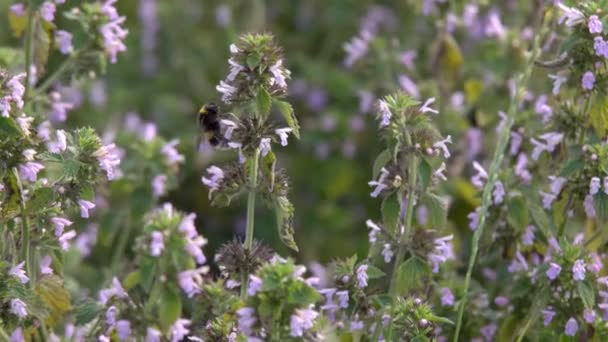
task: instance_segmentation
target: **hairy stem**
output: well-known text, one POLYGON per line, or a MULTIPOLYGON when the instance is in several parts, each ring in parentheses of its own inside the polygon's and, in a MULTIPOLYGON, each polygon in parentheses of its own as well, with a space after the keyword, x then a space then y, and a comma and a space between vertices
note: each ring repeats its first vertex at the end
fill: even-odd
POLYGON ((409 238, 412 226, 415 196, 415 190, 417 179, 418 160, 416 156, 412 155, 408 162, 408 195, 406 211, 406 215, 404 223, 404 231, 400 239, 398 250, 395 260, 393 271, 389 288, 389 294, 395 297, 398 270, 405 256, 406 248, 406 244, 409 238))
POLYGON ((34 96, 44 93, 53 83, 63 75, 63 73, 69 69, 74 61, 78 58, 78 51, 68 58, 64 60, 60 66, 48 77, 45 80, 41 85, 34 90, 34 96))
MULTIPOLYGON (((246 232, 246 236, 244 244, 245 249, 249 251, 253 248, 253 243, 255 214, 255 207, 256 193, 258 170, 258 161, 260 153, 260 149, 256 149, 253 155, 249 171, 249 184, 250 188, 248 196, 247 207, 246 232)), ((245 299, 247 295, 248 279, 248 270, 243 270, 242 276, 241 293, 241 298, 245 299)))
POLYGON ((34 280, 34 276, 31 262, 30 229, 29 224, 29 220, 26 213, 25 200, 25 196, 22 182, 17 168, 13 168, 13 172, 16 180, 20 198, 19 199, 20 210, 22 227, 21 242, 21 258, 25 263, 26 267, 26 271, 29 277, 33 279, 28 283, 33 287, 34 280))
POLYGON ((31 69, 33 48, 34 9, 33 11, 34 1, 28 0, 26 5, 27 7, 27 26, 25 34, 25 70, 26 74, 25 83, 24 101, 27 101, 29 98, 29 94, 31 90, 30 82, 31 78, 31 69))
POLYGON ((484 231, 488 209, 492 202, 492 191, 497 180, 500 169, 503 159, 504 153, 509 141, 511 129, 513 125, 517 111, 525 93, 525 89, 531 75, 534 66, 534 62, 538 57, 540 53, 540 41, 545 29, 541 29, 541 32, 536 35, 531 52, 529 54, 525 68, 516 80, 516 88, 510 102, 506 120, 504 126, 499 134, 497 146, 489 168, 488 176, 488 180, 484 187, 482 195, 482 202, 479 214, 479 220, 478 225, 473 235, 471 245, 471 252, 466 273, 463 291, 463 297, 459 306, 457 323, 453 341, 458 342, 465 308, 473 270, 478 252, 480 239, 484 231))

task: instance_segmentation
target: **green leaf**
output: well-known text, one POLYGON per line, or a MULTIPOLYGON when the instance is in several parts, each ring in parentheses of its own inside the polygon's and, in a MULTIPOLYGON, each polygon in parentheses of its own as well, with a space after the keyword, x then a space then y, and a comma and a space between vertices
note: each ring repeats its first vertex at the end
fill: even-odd
POLYGON ((430 321, 439 323, 443 323, 451 325, 455 325, 454 322, 447 318, 439 316, 433 315, 431 315, 428 317, 430 321))
POLYGON ((417 256, 412 256, 400 265, 397 271, 398 272, 396 285, 397 292, 401 295, 406 295, 410 291, 423 287, 424 284, 431 272, 429 265, 423 260, 417 256))
POLYGON ((595 130, 599 136, 605 136, 608 131, 608 96, 597 94, 594 98, 592 106, 589 112, 589 121, 591 125, 595 130))
POLYGON ((279 236, 282 242, 288 247, 295 251, 299 251, 293 235, 294 235, 293 219, 294 215, 294 208, 290 201, 285 196, 281 196, 275 199, 275 210, 277 221, 277 225, 279 236))
POLYGON ((602 222, 607 222, 608 220, 608 195, 603 192, 599 191, 594 197, 594 201, 596 212, 598 219, 602 222))
POLYGON ((418 173, 420 177, 420 182, 421 180, 423 190, 427 188, 430 185, 432 177, 432 170, 431 166, 425 158, 421 158, 420 161, 418 169, 418 173))
POLYGON ((71 297, 69 292, 64 288, 62 279, 54 275, 42 277, 36 287, 36 291, 40 296, 48 308, 49 308, 50 314, 46 321, 49 325, 54 326, 63 320, 66 314, 71 308, 71 297))
POLYGON ((270 95, 267 90, 263 87, 260 87, 256 96, 256 107, 257 111, 261 116, 266 117, 270 111, 272 103, 272 99, 270 95))
POLYGON ((386 150, 382 151, 376 158, 373 165, 373 179, 377 179, 380 174, 382 168, 383 168, 390 162, 392 158, 392 154, 390 150, 386 149, 386 150))
POLYGON ((560 176, 563 177, 569 177, 575 174, 579 171, 583 170, 584 166, 585 165, 583 160, 579 159, 574 159, 576 160, 571 160, 564 166, 560 172, 560 176))
POLYGON ((577 291, 586 309, 593 309, 595 302, 595 294, 593 286, 587 280, 577 282, 577 291))
POLYGON ((367 274, 369 279, 377 279, 382 277, 386 275, 386 273, 382 271, 382 270, 375 266, 370 264, 368 264, 367 274))
POLYGON ((124 278, 123 283, 124 284, 122 284, 126 291, 128 291, 136 286, 140 283, 141 279, 141 272, 140 270, 136 270, 131 272, 124 278))
POLYGON ((36 67, 37 73, 39 77, 44 74, 52 45, 51 44, 53 38, 52 33, 52 24, 47 23, 41 20, 37 19, 34 24, 34 32, 33 39, 34 37, 33 48, 33 62, 36 67))
POLYGON ((3 138, 4 139, 13 137, 17 137, 21 135, 21 131, 20 129, 12 118, 0 116, 0 134, 3 138))
POLYGON ((273 192, 275 180, 275 169, 277 160, 275 154, 271 151, 269 151, 266 156, 261 159, 261 169, 263 174, 270 182, 270 187, 269 192, 273 192))
POLYGON ((400 210, 400 206, 399 193, 395 192, 384 199, 381 207, 383 222, 385 226, 389 231, 394 233, 398 231, 399 222, 401 209, 400 210))
POLYGON ((53 201, 54 201, 55 191, 53 188, 48 188, 40 188, 35 191, 32 196, 30 200, 26 204, 26 208, 27 212, 31 214, 39 212, 40 210, 48 208, 53 201))
POLYGON ((513 226, 517 231, 522 232, 527 228, 529 224, 528 209, 525 202, 524 198, 521 196, 510 198, 508 204, 508 209, 507 220, 511 226, 513 226))
POLYGON ((431 193, 424 193, 421 199, 421 203, 427 207, 428 213, 429 225, 434 228, 443 228, 446 224, 447 209, 447 205, 438 195, 431 193))
POLYGON ((75 317, 75 324, 78 326, 83 326, 90 322, 101 312, 102 308, 96 301, 91 300, 87 300, 87 301, 80 303, 73 309, 73 313, 75 317))
POLYGON ((180 295, 178 291, 175 287, 171 286, 167 286, 162 289, 160 300, 158 313, 161 326, 165 329, 175 322, 181 315, 182 311, 182 304, 180 295))
POLYGON ((252 70, 259 66, 259 65, 261 61, 261 57, 259 54, 255 53, 251 54, 252 55, 247 56, 246 61, 247 66, 252 70))
POLYGON ((13 32, 13 33, 16 38, 20 38, 25 30, 25 29, 27 25, 27 20, 28 16, 26 14, 19 16, 18 16, 14 13, 12 11, 8 11, 8 16, 9 26, 13 32))
POLYGON ((550 226, 549 219, 543 208, 541 208, 537 203, 530 203, 533 201, 528 201, 527 205, 529 210, 529 212, 537 226, 541 231, 546 238, 552 237, 550 226))
POLYGON ((288 125, 293 131, 294 136, 300 140, 300 136, 299 129, 300 129, 298 121, 295 115, 294 110, 291 104, 287 102, 278 100, 275 99, 273 102, 278 108, 281 113, 285 119, 288 125))

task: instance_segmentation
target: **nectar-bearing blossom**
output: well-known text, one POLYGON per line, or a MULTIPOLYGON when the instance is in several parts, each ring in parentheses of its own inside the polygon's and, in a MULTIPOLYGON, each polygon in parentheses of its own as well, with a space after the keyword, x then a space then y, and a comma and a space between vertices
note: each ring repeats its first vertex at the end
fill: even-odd
POLYGON ((282 146, 287 146, 288 144, 288 133, 292 132, 292 128, 282 128, 274 130, 276 131, 274 132, 279 136, 281 143, 282 146))
POLYGON ((430 105, 434 103, 435 102, 435 98, 428 98, 420 108, 420 112, 425 113, 430 112, 435 114, 439 114, 439 112, 437 110, 430 108, 430 105))
POLYGON ((561 271, 561 267, 559 264, 552 262, 549 265, 549 267, 546 272, 547 277, 551 280, 555 280, 559 275, 561 271))
POLYGON ((37 180, 37 176, 39 172, 45 168, 42 164, 35 162, 27 162, 18 166, 20 176, 22 179, 27 180, 31 182, 35 182, 37 180))
POLYGON ((25 270, 23 269, 25 264, 25 260, 10 269, 8 275, 17 278, 22 284, 26 284, 29 280, 29 278, 26 274, 25 270))
POLYGON ((488 175, 486 171, 477 161, 473 161, 473 166, 474 168, 477 172, 477 174, 471 178, 471 183, 472 181, 473 185, 479 189, 483 188, 484 182, 488 179, 488 175))
POLYGON ((11 300, 10 305, 10 312, 19 317, 20 318, 25 318, 28 314, 27 309, 27 305, 21 300, 17 298, 11 300))
POLYGON ((603 27, 602 23, 597 15, 591 15, 588 20, 588 24, 589 32, 592 34, 601 34, 603 29, 603 27))
POLYGON ((162 147, 161 152, 166 158, 169 164, 169 165, 173 165, 177 164, 185 162, 184 161, 184 156, 179 153, 176 148, 176 147, 179 143, 179 139, 174 139, 172 140, 162 147))
POLYGON ((434 248, 427 256, 430 262, 433 266, 432 273, 439 273, 439 265, 450 259, 454 258, 452 247, 449 241, 453 240, 453 235, 449 235, 444 237, 438 238, 434 240, 434 248))
POLYGON ((588 71, 583 74, 581 81, 581 84, 584 90, 593 90, 596 79, 595 80, 595 76, 592 71, 588 71))
POLYGON ((59 49, 62 54, 68 54, 73 50, 72 41, 72 37, 73 37, 71 33, 63 30, 58 30, 55 34, 55 39, 57 43, 59 49))
POLYGON ((118 151, 115 144, 111 144, 103 146, 93 153, 93 156, 97 158, 98 162, 100 168, 105 171, 107 176, 108 180, 113 180, 118 174, 118 166, 120 163, 120 159, 118 151))
POLYGON ((600 180, 600 178, 598 177, 592 177, 590 181, 589 188, 589 193, 590 195, 594 195, 598 193, 601 187, 600 180))
POLYGON ((55 18, 56 6, 52 1, 46 1, 41 5, 40 10, 40 15, 45 21, 49 22, 53 22, 55 18))
POLYGON ((356 271, 357 281, 357 285, 359 288, 363 288, 367 287, 368 283, 368 275, 367 273, 368 265, 364 264, 358 267, 356 271))
POLYGON ((202 177, 202 183, 210 189, 209 193, 209 197, 215 191, 219 190, 219 188, 224 177, 224 173, 222 169, 216 166, 211 166, 206 170, 211 176, 210 178, 202 177))
POLYGON ((271 139, 269 138, 262 138, 259 145, 260 152, 262 157, 265 157, 271 150, 271 139))
POLYGON ((453 306, 455 302, 455 298, 453 294, 449 288, 445 287, 444 286, 441 290, 441 305, 444 306, 453 306))
POLYGON ((55 236, 58 237, 62 235, 66 226, 70 226, 74 223, 73 222, 65 218, 59 217, 54 217, 50 219, 51 223, 54 225, 55 231, 55 236))
POLYGON ((565 325, 564 334, 568 336, 575 336, 578 330, 578 324, 575 318, 571 317, 570 318, 565 325))
POLYGON ((93 202, 85 200, 78 200, 78 204, 80 209, 81 217, 84 218, 89 218, 89 211, 94 208, 95 208, 96 205, 93 202))
POLYGON ((107 0, 102 6, 102 12, 107 16, 108 21, 100 27, 100 32, 103 42, 103 46, 106 53, 110 58, 110 62, 113 64, 117 62, 117 57, 118 53, 128 50, 124 42, 124 41, 129 31, 122 27, 127 18, 119 16, 113 4, 117 0, 107 0))
POLYGON ((156 257, 160 256, 165 247, 164 242, 164 238, 162 233, 158 231, 153 231, 151 234, 151 238, 149 247, 150 249, 150 255, 156 257))
POLYGON ((449 158, 451 155, 448 149, 446 144, 448 143, 452 143, 452 140, 450 135, 449 135, 444 139, 439 141, 433 144, 433 148, 435 148, 437 154, 439 151, 443 151, 444 158, 449 158))
POLYGON ((309 309, 296 309, 294 314, 290 318, 290 335, 293 337, 303 337, 304 332, 312 328, 314 324, 315 319, 318 317, 319 313, 313 310, 309 309))
POLYGON ((389 175, 389 171, 384 168, 382 168, 380 172, 380 176, 378 180, 376 181, 373 180, 369 182, 368 183, 369 186, 375 187, 374 191, 369 195, 373 198, 374 198, 378 197, 382 191, 388 187, 385 183, 386 180, 389 175))
POLYGON ((180 319, 182 318, 178 319, 174 323, 170 328, 170 330, 171 342, 178 342, 183 340, 190 332, 189 327, 191 323, 191 321, 187 319, 180 319))
POLYGON ((378 102, 378 106, 381 117, 381 121, 380 125, 381 127, 390 125, 390 120, 392 116, 392 114, 388 105, 384 100, 379 100, 378 102))
POLYGON ((583 260, 579 259, 575 261, 575 262, 572 269, 573 277, 574 281, 581 281, 585 279, 586 267, 585 263, 583 260))

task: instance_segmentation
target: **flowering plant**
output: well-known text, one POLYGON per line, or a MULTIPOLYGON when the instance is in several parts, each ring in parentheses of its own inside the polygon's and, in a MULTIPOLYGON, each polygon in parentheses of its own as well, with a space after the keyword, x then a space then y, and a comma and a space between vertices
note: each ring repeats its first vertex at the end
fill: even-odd
MULTIPOLYGON (((188 106, 177 90, 169 96, 146 96, 149 113, 110 114, 131 104, 130 93, 109 106, 103 79, 114 79, 134 93, 158 82, 165 88, 164 62, 179 70, 189 52, 157 50, 160 35, 177 47, 184 43, 158 27, 168 19, 166 3, 140 0, 137 6, 119 1, 31 1, 11 4, 7 11, 10 46, 0 48, 0 341, 469 341, 602 341, 608 339, 608 286, 605 225, 608 220, 608 1, 426 1, 370 6, 361 20, 356 35, 341 46, 346 28, 332 14, 363 8, 330 1, 324 2, 336 31, 314 34, 316 3, 276 4, 251 1, 246 29, 260 32, 265 21, 276 33, 245 33, 234 39, 230 6, 218 3, 215 21, 231 38, 221 51, 200 43, 211 65, 206 80, 184 78, 186 84, 215 88, 222 103, 210 96, 197 115, 204 143, 188 153, 175 132, 188 106), (309 50, 321 50, 326 58, 319 62, 286 36, 282 16, 297 11, 296 29, 316 38, 309 50), (112 72, 131 56, 133 43, 141 43, 141 72, 149 82, 134 87, 127 81, 134 73, 112 72), (329 158, 338 140, 343 158, 356 160, 366 167, 353 168, 329 158), (330 240, 334 229, 339 230, 334 249, 315 251, 311 241, 330 240), (223 213, 238 218, 234 235, 214 217, 223 213), (368 205, 342 212, 360 191, 368 205), (347 246, 360 235, 367 237, 354 254, 347 246), (123 14, 137 9, 141 30, 123 14), (299 173, 311 156, 324 162, 299 173), (340 61, 334 60, 332 46, 341 48, 340 61), (213 64, 226 51, 229 60, 213 64), (199 201, 214 206, 200 210, 199 201), (323 263, 309 261, 324 254, 323 263)), ((192 12, 180 19, 186 25, 209 19, 186 1, 192 12)), ((294 39, 304 35, 291 30, 294 39)))

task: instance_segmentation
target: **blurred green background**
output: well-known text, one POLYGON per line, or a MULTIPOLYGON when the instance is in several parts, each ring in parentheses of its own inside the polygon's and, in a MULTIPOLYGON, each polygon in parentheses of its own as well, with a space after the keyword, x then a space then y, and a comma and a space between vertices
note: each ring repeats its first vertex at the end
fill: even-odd
MULTIPOLYGON (((302 128, 301 141, 290 138, 289 147, 278 149, 279 164, 286 168, 292 181, 291 198, 296 208, 296 240, 302 252, 293 256, 305 263, 315 260, 325 263, 335 258, 355 254, 365 255, 368 246, 365 220, 379 218, 380 200, 369 197, 373 160, 383 147, 376 134, 377 125, 372 114, 361 112, 359 92, 366 89, 378 97, 396 89, 400 74, 406 74, 418 84, 422 97, 438 96, 439 124, 443 134, 453 136, 454 156, 450 162, 451 183, 444 189, 453 196, 450 212, 451 225, 468 234, 466 215, 476 206, 475 191, 459 176, 470 160, 465 132, 471 124, 492 128, 497 122, 496 110, 506 108, 508 89, 505 82, 521 60, 521 44, 493 39, 461 43, 463 32, 455 31, 453 41, 445 44, 438 28, 445 23, 437 17, 425 17, 420 14, 421 1, 299 0, 204 1, 190 0, 124 0, 117 3, 120 14, 127 16, 127 52, 119 55, 117 64, 108 66, 107 74, 82 84, 82 92, 71 94, 79 107, 69 114, 68 127, 93 126, 101 133, 120 128, 127 113, 134 112, 158 125, 158 133, 168 140, 180 138, 179 151, 187 156, 179 177, 179 187, 160 200, 173 202, 180 210, 197 213, 199 230, 210 242, 205 253, 210 256, 223 242, 244 234, 245 218, 244 197, 229 208, 214 208, 209 205, 207 190, 199 181, 207 166, 236 158, 234 153, 215 153, 205 149, 195 154, 196 114, 201 105, 208 102, 221 102, 215 87, 228 73, 228 47, 244 32, 271 32, 285 49, 285 64, 292 72, 289 101, 293 103, 302 128), (378 31, 369 58, 349 69, 344 66, 344 44, 360 33, 361 26, 372 21, 378 31), (399 61, 399 54, 408 48, 417 52, 416 68, 409 70, 399 61), (449 104, 454 94, 465 97, 460 108, 449 104), (436 69, 436 56, 443 56, 439 62, 443 69, 436 69)), ((284 255, 292 253, 279 242, 272 211, 259 205, 257 210, 255 235, 284 255)), ((525 14, 530 4, 526 1, 508 1, 492 4, 482 1, 482 12, 494 6, 505 7, 504 25, 521 26, 529 19, 525 14)), ((16 47, 19 43, 3 23, 0 38, 16 47)), ((455 1, 449 3, 455 13, 461 13, 465 1, 455 1)), ((53 54, 50 60, 51 69, 60 62, 61 55, 53 54)), ((4 12, 13 1, 0 0, 0 10, 4 12)), ((58 17, 57 26, 69 29, 70 23, 58 17)), ((485 148, 491 151, 494 139, 487 139, 485 148)))

